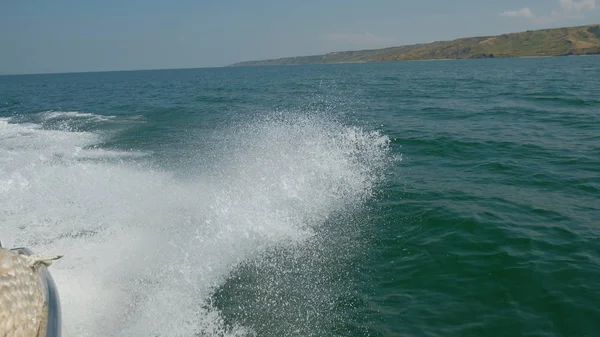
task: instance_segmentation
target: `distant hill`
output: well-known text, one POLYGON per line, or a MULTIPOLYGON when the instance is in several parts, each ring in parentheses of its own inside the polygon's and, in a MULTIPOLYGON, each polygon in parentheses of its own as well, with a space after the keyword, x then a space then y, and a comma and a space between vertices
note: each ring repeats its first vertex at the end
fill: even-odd
POLYGON ((323 55, 291 57, 268 60, 243 62, 234 64, 231 66, 254 66, 340 63, 375 62, 415 60, 456 59, 491 58, 528 57, 600 54, 600 23, 584 26, 538 30, 492 36, 464 38, 454 40, 369 50, 334 52, 323 55))

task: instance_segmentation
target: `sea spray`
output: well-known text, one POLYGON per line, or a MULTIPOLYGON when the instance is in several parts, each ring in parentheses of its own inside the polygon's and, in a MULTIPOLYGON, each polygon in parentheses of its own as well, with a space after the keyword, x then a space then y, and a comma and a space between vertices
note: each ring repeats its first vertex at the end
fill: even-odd
MULTIPOLYGON (((2 120, 0 199, 3 221, 0 234, 8 244, 28 246, 35 250, 64 254, 65 258, 54 266, 53 275, 60 291, 66 333, 79 336, 192 336, 196 335, 235 336, 254 334, 253 328, 225 321, 212 303, 214 292, 224 285, 235 271, 248 262, 266 260, 276 248, 301 252, 305 243, 314 242, 331 220, 340 214, 355 212, 370 198, 388 160, 388 138, 376 132, 369 132, 322 117, 290 114, 280 114, 224 129, 227 136, 214 146, 209 171, 199 172, 189 167, 190 176, 183 180, 168 171, 136 163, 123 152, 96 147, 103 137, 92 132, 41 129, 37 124, 16 124, 9 120, 2 120), (120 161, 108 160, 116 156, 123 157, 120 161)), ((93 118, 93 115, 59 115, 77 119, 93 118)), ((286 310, 286 302, 275 302, 282 310, 286 310)))

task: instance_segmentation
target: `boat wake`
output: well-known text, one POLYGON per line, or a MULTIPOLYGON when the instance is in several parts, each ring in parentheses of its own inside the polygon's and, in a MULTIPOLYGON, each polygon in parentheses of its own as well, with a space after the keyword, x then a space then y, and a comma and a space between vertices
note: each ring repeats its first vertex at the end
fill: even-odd
MULTIPOLYGON (((55 128, 42 128, 41 124, 18 122, 18 118, 0 120, 0 237, 7 246, 26 246, 35 251, 64 254, 64 258, 53 265, 52 271, 62 302, 64 333, 68 336, 242 336, 256 334, 251 324, 227 321, 213 302, 213 296, 242 264, 278 247, 302 246, 320 234, 330 219, 337 214, 356 211, 370 199, 388 161, 389 141, 385 136, 322 118, 291 115, 274 115, 223 131, 225 136, 211 145, 211 153, 201 155, 211 162, 200 173, 195 167, 183 168, 189 175, 183 176, 135 160, 141 154, 130 151, 103 149, 97 146, 103 139, 102 134, 55 128)), ((89 114, 51 112, 45 115, 49 121, 58 118, 89 119, 104 123, 108 119, 89 114)), ((119 122, 111 116, 110 123, 119 122)))

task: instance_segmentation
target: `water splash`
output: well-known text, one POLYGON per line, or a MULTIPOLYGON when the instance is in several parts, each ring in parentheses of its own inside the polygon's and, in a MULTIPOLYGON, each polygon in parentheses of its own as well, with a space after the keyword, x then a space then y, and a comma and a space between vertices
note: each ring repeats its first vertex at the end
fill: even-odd
POLYGON ((65 258, 51 267, 61 296, 66 334, 81 336, 189 336, 199 335, 230 336, 253 335, 253 329, 224 321, 219 311, 211 304, 212 296, 245 261, 259 258, 274 248, 299 246, 319 234, 328 221, 337 214, 354 211, 370 198, 388 160, 388 138, 376 132, 369 132, 320 117, 292 114, 275 114, 227 130, 208 157, 211 161, 210 170, 198 172, 191 167, 187 178, 126 160, 132 154, 95 148, 102 138, 91 132, 44 130, 35 124, 13 124, 9 119, 0 120, 0 210, 3 220, 0 226, 0 236, 7 245, 28 246, 37 251, 65 254, 65 258), (117 162, 101 158, 125 158, 117 162))

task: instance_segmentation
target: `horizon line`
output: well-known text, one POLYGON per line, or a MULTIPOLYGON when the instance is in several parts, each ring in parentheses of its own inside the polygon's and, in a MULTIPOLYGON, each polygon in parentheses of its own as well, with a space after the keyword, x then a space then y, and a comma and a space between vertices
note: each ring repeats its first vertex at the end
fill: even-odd
POLYGON ((11 73, 0 73, 0 76, 19 76, 42 75, 48 75, 71 74, 96 73, 124 72, 149 71, 175 70, 188 70, 197 69, 220 68, 224 68, 229 66, 201 66, 197 67, 185 67, 163 68, 151 68, 129 69, 101 70, 93 70, 71 71, 55 71, 51 72, 11 73))

